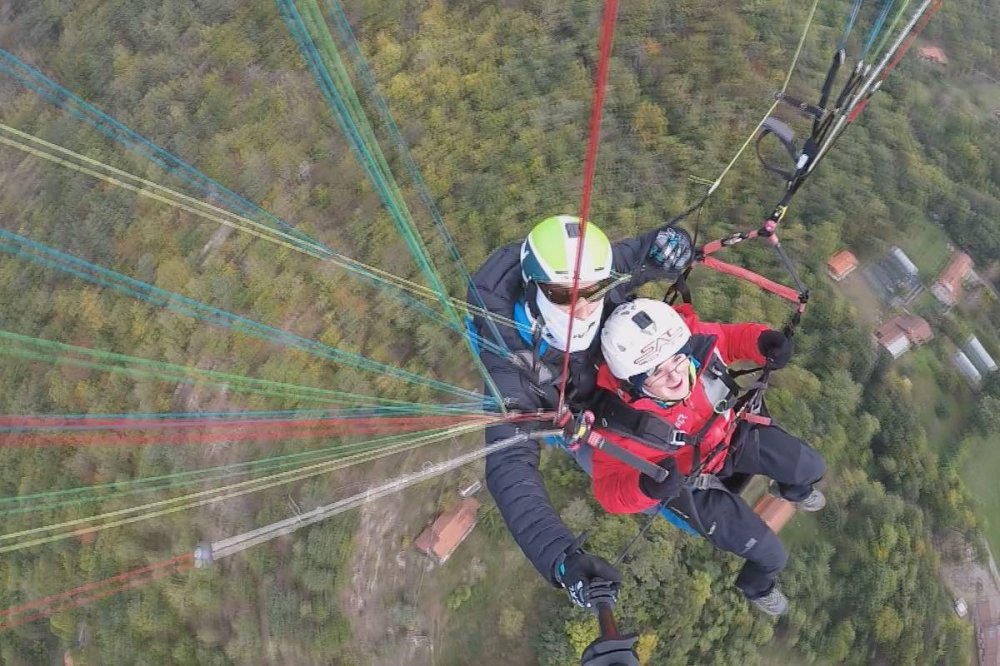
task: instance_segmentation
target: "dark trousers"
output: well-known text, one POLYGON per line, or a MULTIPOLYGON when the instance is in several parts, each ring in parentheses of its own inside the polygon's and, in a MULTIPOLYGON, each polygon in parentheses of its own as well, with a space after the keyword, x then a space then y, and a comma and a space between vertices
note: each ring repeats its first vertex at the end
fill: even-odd
MULTIPOLYGON (((696 519, 690 522, 716 547, 743 557, 747 561, 734 583, 750 599, 761 597, 771 591, 777 576, 787 562, 788 554, 778 537, 741 497, 721 488, 690 490, 671 503, 696 519)), ((791 501, 802 500, 810 494, 814 483, 821 479, 825 471, 825 463, 820 455, 803 441, 774 426, 755 426, 747 431, 741 444, 727 461, 725 473, 761 474, 776 480, 783 497, 791 501)))

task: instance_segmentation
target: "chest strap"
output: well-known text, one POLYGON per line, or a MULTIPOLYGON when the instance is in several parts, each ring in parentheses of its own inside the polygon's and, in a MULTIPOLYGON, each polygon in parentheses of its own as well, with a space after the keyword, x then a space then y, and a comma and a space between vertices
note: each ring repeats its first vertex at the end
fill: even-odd
POLYGON ((637 440, 646 446, 671 453, 689 443, 689 436, 678 430, 671 424, 651 412, 635 409, 612 392, 603 390, 598 392, 598 396, 592 410, 595 416, 597 426, 628 438, 637 440))

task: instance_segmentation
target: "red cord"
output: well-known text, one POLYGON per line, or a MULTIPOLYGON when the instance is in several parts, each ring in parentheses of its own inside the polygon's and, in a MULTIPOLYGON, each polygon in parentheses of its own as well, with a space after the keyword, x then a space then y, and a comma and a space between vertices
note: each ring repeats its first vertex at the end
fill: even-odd
MULTIPOLYGON (((578 240, 571 293, 569 324, 567 334, 567 347, 572 339, 573 321, 578 295, 579 279, 595 171, 597 154, 600 137, 600 129, 610 58, 618 7, 618 0, 605 0, 600 41, 598 67, 590 123, 590 133, 585 165, 580 213, 580 235, 578 240)), ((567 348, 564 354, 558 413, 562 413, 565 406, 565 394, 567 385, 570 353, 567 348)))

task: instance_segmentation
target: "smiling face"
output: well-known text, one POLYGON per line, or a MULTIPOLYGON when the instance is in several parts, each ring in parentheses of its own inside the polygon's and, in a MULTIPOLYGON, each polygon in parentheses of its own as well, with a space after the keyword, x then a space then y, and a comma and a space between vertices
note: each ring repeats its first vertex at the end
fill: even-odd
POLYGON ((658 366, 645 380, 642 385, 643 390, 655 398, 669 402, 679 401, 687 397, 691 390, 691 377, 690 372, 691 362, 688 356, 684 354, 677 354, 670 357, 658 366))

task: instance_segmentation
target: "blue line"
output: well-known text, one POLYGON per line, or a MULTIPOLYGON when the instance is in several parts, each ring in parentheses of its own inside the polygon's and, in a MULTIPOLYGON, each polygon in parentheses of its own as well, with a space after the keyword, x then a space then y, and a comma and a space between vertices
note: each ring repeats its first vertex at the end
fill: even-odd
POLYGON ((849 36, 852 31, 860 11, 863 1, 864 0, 853 0, 853 2, 846 25, 840 41, 838 44, 837 50, 844 50, 849 36))
POLYGON ((0 228, 0 237, 13 241, 15 247, 0 243, 0 249, 43 265, 67 272, 90 282, 111 288, 139 299, 175 312, 267 340, 306 351, 315 355, 359 368, 383 373, 397 378, 449 392, 464 398, 478 400, 486 396, 394 367, 293 334, 159 288, 59 251, 0 228), (26 246, 41 256, 20 250, 17 245, 26 246), (91 275, 86 271, 92 271, 98 275, 91 275), (70 266, 59 265, 60 261, 70 266))
MULTIPOLYGON (((271 220, 300 240, 305 241, 332 257, 345 261, 350 259, 330 249, 259 206, 225 187, 91 105, 4 49, 0 49, 0 69, 26 87, 53 104, 65 110, 115 141, 149 159, 170 173, 193 185, 211 198, 224 199, 226 204, 250 217, 259 215, 271 220), (79 105, 92 116, 71 105, 71 103, 79 105)), ((391 286, 394 295, 438 322, 464 335, 464 329, 433 309, 366 270, 352 266, 346 269, 355 272, 381 287, 391 286)), ((492 343, 483 340, 483 345, 495 347, 492 343)))
POLYGON ((862 61, 866 56, 878 35, 881 31, 887 18, 889 12, 895 0, 884 0, 882 9, 865 42, 861 56, 862 61))
POLYGON ((245 198, 205 175, 197 169, 147 139, 85 101, 4 49, 0 49, 0 69, 50 102, 66 110, 95 129, 128 148, 135 151, 213 197, 225 198, 228 204, 249 216, 260 215, 302 240, 322 248, 332 255, 332 250, 245 198), (73 108, 70 104, 76 104, 81 109, 73 108), (7 62, 11 66, 5 66, 3 61, 7 62))
MULTIPOLYGON (((461 257, 454 239, 450 233, 417 166, 381 92, 372 71, 360 49, 340 0, 326 0, 335 19, 335 25, 353 57, 356 68, 368 94, 374 101, 380 117, 385 125, 417 187, 417 191, 423 204, 430 214, 436 227, 443 238, 453 261, 460 271, 465 280, 477 306, 487 310, 478 288, 473 281, 461 257)), ((487 322, 495 341, 504 350, 502 356, 509 356, 510 352, 492 319, 487 317, 487 322)))

